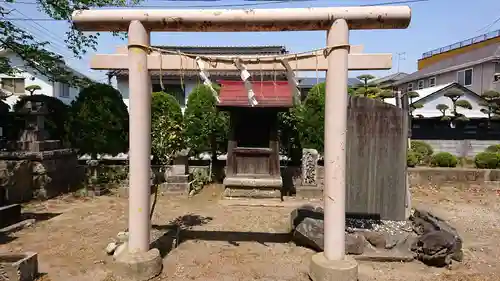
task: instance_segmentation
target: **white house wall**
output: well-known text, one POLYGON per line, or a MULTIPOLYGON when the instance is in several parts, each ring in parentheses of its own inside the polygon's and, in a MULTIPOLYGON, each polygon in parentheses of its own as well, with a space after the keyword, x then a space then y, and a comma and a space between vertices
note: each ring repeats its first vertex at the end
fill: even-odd
MULTIPOLYGON (((0 78, 25 78, 25 87, 33 85, 37 85, 41 87, 41 90, 36 91, 35 94, 41 94, 58 98, 65 103, 68 104, 78 95, 79 89, 74 88, 70 88, 69 97, 65 98, 60 96, 62 83, 49 81, 49 78, 44 75, 37 73, 31 69, 24 66, 24 61, 19 57, 11 53, 4 53, 10 60, 12 66, 24 71, 13 76, 6 75, 4 74, 0 74, 0 78)), ((14 103, 18 100, 13 95, 8 104, 12 106, 10 103, 14 103)), ((25 93, 27 95, 30 93, 26 90, 25 93)), ((19 97, 21 95, 17 94, 15 95, 19 97)))
MULTIPOLYGON (((446 104, 449 108, 446 113, 447 115, 451 115, 451 111, 453 108, 453 104, 450 98, 446 97, 443 95, 437 95, 435 96, 430 96, 426 98, 425 103, 422 100, 423 107, 414 111, 413 115, 422 115, 425 117, 435 117, 442 116, 442 114, 439 110, 435 109, 438 104, 446 104)), ((488 117, 480 111, 482 107, 479 105, 480 99, 475 96, 469 95, 467 94, 459 99, 468 101, 472 106, 472 110, 457 107, 457 112, 466 116, 470 118, 483 118, 488 117)))
MULTIPOLYGON (((121 94, 128 108, 130 95, 129 88, 128 80, 127 78, 125 78, 121 77, 117 78, 117 85, 116 87, 121 94)), ((192 91, 199 83, 200 82, 188 80, 184 80, 184 92, 185 104, 187 104, 188 97, 189 95, 192 91)), ((185 107, 186 106, 181 106, 181 108, 184 112, 185 107)))

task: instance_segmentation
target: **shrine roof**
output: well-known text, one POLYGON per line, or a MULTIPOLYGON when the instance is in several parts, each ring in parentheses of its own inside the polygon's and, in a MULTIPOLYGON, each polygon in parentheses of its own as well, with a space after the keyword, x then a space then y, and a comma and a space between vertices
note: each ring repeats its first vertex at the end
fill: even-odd
MULTIPOLYGON (((255 94, 255 97, 258 103, 257 107, 270 107, 287 108, 293 106, 293 95, 289 85, 288 81, 252 81, 252 89, 255 94)), ((219 96, 219 102, 218 106, 223 107, 251 107, 248 98, 248 94, 243 81, 235 81, 221 80, 217 82, 221 85, 219 96)))

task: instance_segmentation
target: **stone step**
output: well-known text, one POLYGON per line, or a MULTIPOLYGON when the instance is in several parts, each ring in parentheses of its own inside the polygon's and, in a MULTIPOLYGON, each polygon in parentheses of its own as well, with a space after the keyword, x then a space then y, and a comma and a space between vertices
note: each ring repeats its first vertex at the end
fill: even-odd
POLYGON ((159 188, 160 192, 168 192, 181 193, 188 192, 190 186, 188 182, 183 183, 167 182, 159 185, 159 188))
POLYGON ((268 198, 264 199, 248 198, 223 198, 218 201, 218 203, 224 206, 235 206, 258 207, 271 207, 292 208, 296 208, 302 206, 306 204, 317 206, 322 206, 322 202, 319 200, 305 200, 292 197, 283 197, 283 201, 279 198, 268 198))
POLYGON ((246 188, 230 187, 226 187, 224 191, 222 196, 225 198, 257 198, 255 199, 262 198, 260 199, 267 198, 281 198, 281 191, 276 189, 252 189, 246 188))
POLYGON ((316 186, 297 186, 296 189, 296 197, 299 198, 322 198, 323 196, 323 189, 319 188, 316 186))
POLYGON ((169 183, 188 183, 189 181, 189 175, 171 175, 167 177, 166 182, 169 183))

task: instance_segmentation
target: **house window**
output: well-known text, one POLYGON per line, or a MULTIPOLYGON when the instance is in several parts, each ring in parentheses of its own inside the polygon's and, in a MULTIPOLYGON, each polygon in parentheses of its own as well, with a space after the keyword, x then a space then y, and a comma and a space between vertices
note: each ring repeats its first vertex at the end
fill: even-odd
MULTIPOLYGON (((186 105, 186 103, 184 91, 182 86, 177 84, 165 84, 164 87, 164 92, 165 92, 175 97, 175 98, 179 103, 181 107, 186 105)), ((158 84, 153 84, 152 87, 153 88, 153 92, 158 92, 162 91, 161 86, 158 84)))
POLYGON ((63 98, 68 98, 70 95, 69 85, 64 83, 62 83, 60 88, 60 94, 59 96, 63 98))
POLYGON ((413 83, 409 83, 407 87, 407 91, 409 92, 413 91, 413 87, 414 87, 413 83))
POLYGON ((457 72, 457 81, 460 85, 465 86, 471 86, 472 84, 473 70, 471 69, 466 69, 457 72))
POLYGON ((433 87, 436 86, 436 77, 433 77, 429 78, 429 87, 433 87))
POLYGON ((22 94, 26 93, 25 92, 25 79, 23 78, 2 78, 1 82, 2 88, 2 89, 7 91, 11 93, 22 94))
POLYGON ((419 90, 424 88, 424 80, 419 80, 417 85, 418 89, 419 90))
POLYGON ((494 83, 500 82, 500 62, 496 62, 495 64, 494 77, 494 83))

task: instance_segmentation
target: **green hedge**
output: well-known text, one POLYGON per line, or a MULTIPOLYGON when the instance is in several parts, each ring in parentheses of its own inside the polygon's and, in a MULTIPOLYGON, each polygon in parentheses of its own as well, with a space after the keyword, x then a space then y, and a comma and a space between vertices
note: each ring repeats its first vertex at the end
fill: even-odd
POLYGON ((411 150, 410 149, 407 153, 407 167, 415 167, 419 162, 419 157, 417 153, 411 150))
POLYGON ((500 144, 496 144, 498 145, 492 145, 487 147, 485 151, 485 152, 500 153, 500 144))
POLYGON ((411 150, 415 152, 417 159, 417 164, 427 164, 429 163, 434 152, 431 146, 425 142, 423 141, 416 140, 412 140, 411 143, 411 150))
POLYGON ((431 161, 431 166, 436 167, 456 167, 458 162, 458 161, 457 157, 450 153, 446 152, 440 152, 432 156, 431 161))
POLYGON ((483 169, 496 169, 498 166, 500 162, 499 154, 497 153, 491 152, 485 151, 487 152, 482 152, 477 154, 474 159, 474 161, 476 168, 483 169))

